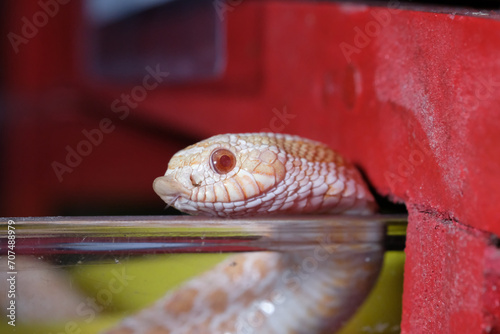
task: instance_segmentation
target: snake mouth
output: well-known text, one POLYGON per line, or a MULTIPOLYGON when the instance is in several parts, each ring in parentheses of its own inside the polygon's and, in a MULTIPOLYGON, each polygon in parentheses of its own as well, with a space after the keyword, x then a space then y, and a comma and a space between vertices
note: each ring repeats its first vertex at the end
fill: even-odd
POLYGON ((170 174, 168 175, 162 176, 155 179, 153 183, 153 189, 167 204, 171 205, 180 197, 185 197, 189 198, 191 194, 190 190, 186 189, 181 182, 177 180, 170 174))

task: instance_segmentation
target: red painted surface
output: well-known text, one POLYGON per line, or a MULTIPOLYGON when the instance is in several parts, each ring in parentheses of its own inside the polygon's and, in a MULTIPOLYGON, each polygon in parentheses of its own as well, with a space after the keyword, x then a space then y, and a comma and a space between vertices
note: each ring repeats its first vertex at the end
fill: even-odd
MULTIPOLYGON (((225 73, 219 80, 164 86, 153 91, 123 123, 110 109, 111 103, 123 92, 129 92, 132 86, 114 86, 92 81, 78 66, 82 45, 78 43, 78 1, 65 5, 57 16, 15 55, 7 44, 8 82, 15 107, 10 114, 7 168, 4 173, 6 182, 3 211, 8 215, 55 214, 61 199, 76 201, 101 201, 105 199, 155 201, 149 185, 152 179, 162 173, 169 157, 183 143, 152 134, 161 131, 197 138, 223 132, 258 131, 268 129, 302 135, 327 142, 360 165, 378 192, 406 203, 410 210, 402 331, 408 333, 500 333, 499 250, 492 245, 490 234, 500 234, 497 205, 500 201, 500 114, 500 22, 492 18, 455 15, 330 3, 245 1, 226 12, 227 34, 227 61, 225 73), (67 144, 74 148, 83 138, 82 130, 95 128, 104 117, 111 119, 117 128, 60 183, 50 163, 65 160, 67 144)), ((29 1, 17 1, 12 6, 9 29, 20 30, 22 15, 31 15, 38 8, 29 1)))
POLYGON ((497 288, 500 276, 499 255, 497 250, 490 245, 489 235, 472 228, 468 228, 436 212, 424 212, 417 208, 411 208, 407 240, 407 257, 405 265, 404 305, 403 309, 404 315, 402 327, 406 333, 498 333, 498 323, 500 292, 497 288))

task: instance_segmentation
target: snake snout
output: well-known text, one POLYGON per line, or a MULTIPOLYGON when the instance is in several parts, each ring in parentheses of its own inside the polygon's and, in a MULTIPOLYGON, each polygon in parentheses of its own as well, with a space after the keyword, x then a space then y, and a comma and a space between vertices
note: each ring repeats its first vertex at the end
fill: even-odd
POLYGON ((156 178, 153 183, 153 189, 164 201, 168 203, 171 198, 181 196, 190 196, 190 191, 184 187, 182 183, 177 180, 171 175, 167 175, 156 178))

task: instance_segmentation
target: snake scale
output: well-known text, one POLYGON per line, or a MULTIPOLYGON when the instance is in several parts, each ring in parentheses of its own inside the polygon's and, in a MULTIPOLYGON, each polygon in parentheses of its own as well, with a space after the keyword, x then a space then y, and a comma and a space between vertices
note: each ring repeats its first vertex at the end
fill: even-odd
MULTIPOLYGON (((258 252, 233 255, 209 271, 191 280, 153 305, 126 319, 107 334, 219 333, 223 334, 270 333, 335 333, 353 313, 369 292, 378 274, 382 259, 381 251, 363 252, 334 252, 325 247, 312 250, 291 252, 258 252), (311 264, 313 258, 316 265, 311 264)), ((156 193, 169 205, 189 214, 225 217, 317 213, 348 213, 363 214, 373 212, 376 206, 372 196, 356 168, 337 153, 324 144, 296 136, 270 133, 220 134, 180 150, 171 158, 165 175, 156 179, 153 186, 156 193)))

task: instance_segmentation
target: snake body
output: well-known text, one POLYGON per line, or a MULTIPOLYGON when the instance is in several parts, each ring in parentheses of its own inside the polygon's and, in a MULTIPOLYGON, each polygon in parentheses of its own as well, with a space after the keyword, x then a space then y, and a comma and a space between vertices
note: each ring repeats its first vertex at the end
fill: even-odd
MULTIPOLYGON (((324 245, 313 250, 292 252, 259 252, 234 255, 204 274, 191 280, 150 307, 127 319, 109 332, 113 334, 208 333, 308 333, 333 333, 349 318, 369 291, 377 277, 382 257, 381 250, 365 251, 335 252, 324 245)), ((252 133, 248 134, 227 134, 211 137, 176 153, 171 159, 165 175, 154 180, 154 190, 167 203, 186 213, 225 217, 245 217, 257 215, 318 213, 371 213, 375 208, 374 200, 357 170, 337 153, 324 144, 296 136, 270 133, 252 133)))

